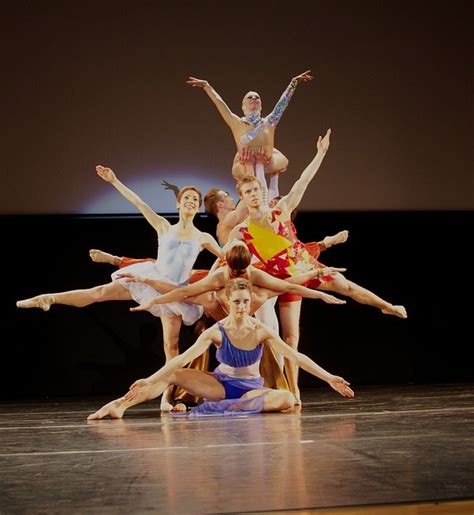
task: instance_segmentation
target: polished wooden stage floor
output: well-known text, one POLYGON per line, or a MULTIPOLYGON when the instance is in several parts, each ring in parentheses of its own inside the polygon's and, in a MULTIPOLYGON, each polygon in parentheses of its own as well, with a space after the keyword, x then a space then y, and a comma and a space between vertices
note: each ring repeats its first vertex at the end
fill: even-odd
POLYGON ((122 420, 85 421, 86 416, 108 399, 99 398, 1 402, 0 407, 0 513, 252 513, 391 513, 474 513, 474 385, 454 384, 433 386, 355 387, 358 396, 352 400, 343 399, 326 387, 303 391, 304 405, 299 413, 185 419, 159 415, 157 400, 128 411, 122 420))

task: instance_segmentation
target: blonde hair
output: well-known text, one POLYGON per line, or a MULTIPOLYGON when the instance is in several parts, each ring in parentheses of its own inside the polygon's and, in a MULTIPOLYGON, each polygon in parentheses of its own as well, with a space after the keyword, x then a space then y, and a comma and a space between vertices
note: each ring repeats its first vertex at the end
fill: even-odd
POLYGON ((238 181, 236 185, 236 189, 240 196, 242 196, 242 187, 246 184, 250 183, 251 182, 257 182, 260 186, 261 188, 261 182, 256 177, 249 174, 248 174, 246 175, 245 175, 238 181))

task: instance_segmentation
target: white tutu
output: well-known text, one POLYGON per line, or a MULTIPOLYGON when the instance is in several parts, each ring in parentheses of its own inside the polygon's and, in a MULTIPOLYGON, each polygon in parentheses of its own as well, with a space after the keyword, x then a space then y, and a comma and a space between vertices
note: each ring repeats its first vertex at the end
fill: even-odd
MULTIPOLYGON (((140 304, 147 302, 163 294, 146 284, 141 282, 129 282, 125 279, 116 276, 122 273, 129 273, 137 275, 143 275, 152 278, 165 281, 180 286, 184 286, 188 283, 179 284, 159 274, 155 263, 149 261, 131 265, 120 269, 111 274, 112 281, 117 282, 128 289, 134 301, 140 304)), ((204 310, 202 306, 180 301, 163 304, 155 305, 148 311, 157 317, 165 316, 181 316, 182 320, 185 325, 193 325, 203 314, 204 310)))

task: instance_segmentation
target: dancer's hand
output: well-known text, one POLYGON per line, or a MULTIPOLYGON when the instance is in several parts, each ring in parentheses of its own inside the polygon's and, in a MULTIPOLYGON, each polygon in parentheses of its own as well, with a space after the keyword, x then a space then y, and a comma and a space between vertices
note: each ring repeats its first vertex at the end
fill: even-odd
POLYGON ((144 393, 151 385, 150 384, 146 379, 140 379, 136 381, 130 386, 130 387, 128 392, 124 396, 127 401, 130 401, 136 399, 139 395, 144 393))
POLYGON ((192 87, 196 87, 203 88, 210 84, 208 82, 207 80, 204 80, 193 77, 190 76, 186 82, 186 83, 192 87))
POLYGON ((180 190, 179 189, 177 186, 165 180, 162 180, 161 185, 163 185, 165 189, 170 190, 172 190, 175 194, 176 195, 178 194, 180 190))
POLYGON ((253 165, 255 161, 255 159, 253 151, 248 147, 241 147, 239 150, 239 155, 240 163, 244 165, 249 164, 253 165))
POLYGON ((142 276, 133 274, 131 273, 127 273, 123 272, 125 273, 119 273, 118 272, 117 277, 122 279, 126 279, 127 282, 144 282, 144 280, 142 276))
POLYGON ((302 82, 304 82, 312 80, 314 78, 311 74, 311 70, 308 70, 299 75, 294 77, 295 78, 291 79, 297 81, 297 83, 302 82))
POLYGON ((331 277, 339 273, 345 272, 347 270, 346 268, 330 267, 325 267, 323 268, 318 268, 315 272, 315 278, 318 278, 331 277))
POLYGON ((326 303, 331 304, 346 304, 346 301, 338 298, 332 295, 323 292, 319 292, 321 293, 320 299, 326 303))
POLYGON ((116 180, 116 176, 112 169, 99 165, 96 166, 96 171, 100 178, 107 182, 112 183, 116 180))
POLYGON ((272 156, 268 154, 268 153, 265 148, 266 147, 258 147, 258 148, 254 153, 255 160, 257 163, 261 163, 265 165, 270 163, 272 159, 272 156))
POLYGON ((130 310, 131 312, 140 311, 147 311, 155 304, 153 300, 153 299, 149 301, 140 305, 135 307, 131 307, 130 310))
POLYGON ((349 387, 350 383, 345 380, 341 377, 333 375, 328 382, 331 387, 341 395, 348 398, 353 398, 355 394, 353 390, 349 387))
POLYGON ((330 141, 331 129, 328 129, 324 137, 319 136, 317 143, 317 147, 318 153, 320 152, 324 154, 326 153, 329 147, 330 143, 330 141))

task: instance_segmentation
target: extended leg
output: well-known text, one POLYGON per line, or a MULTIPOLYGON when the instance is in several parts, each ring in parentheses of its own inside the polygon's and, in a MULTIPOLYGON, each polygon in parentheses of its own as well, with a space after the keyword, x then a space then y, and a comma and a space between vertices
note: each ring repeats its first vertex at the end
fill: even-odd
POLYGON ((323 281, 320 286, 319 289, 326 291, 332 291, 351 298, 357 302, 375 307, 381 310, 385 314, 393 315, 404 319, 407 318, 407 313, 405 307, 400 305, 393 305, 370 291, 348 280, 342 275, 342 274, 338 273, 333 277, 333 281, 323 281))
POLYGON ((20 308, 40 308, 47 312, 53 304, 60 304, 78 307, 84 307, 93 303, 114 300, 131 300, 131 296, 129 292, 126 288, 115 282, 112 282, 107 284, 87 289, 79 290, 73 290, 65 292, 39 295, 28 299, 17 301, 16 305, 20 308))
POLYGON ((158 383, 148 388, 141 390, 137 397, 131 400, 127 400, 124 396, 109 402, 94 413, 90 414, 87 418, 89 420, 98 420, 108 416, 109 417, 118 419, 122 418, 125 411, 129 408, 143 402, 157 398, 167 389, 169 384, 175 384, 183 388, 193 395, 216 401, 224 399, 225 395, 224 387, 211 374, 197 370, 191 369, 180 369, 166 379, 166 381, 158 383))

